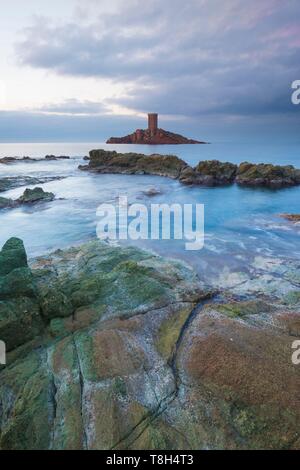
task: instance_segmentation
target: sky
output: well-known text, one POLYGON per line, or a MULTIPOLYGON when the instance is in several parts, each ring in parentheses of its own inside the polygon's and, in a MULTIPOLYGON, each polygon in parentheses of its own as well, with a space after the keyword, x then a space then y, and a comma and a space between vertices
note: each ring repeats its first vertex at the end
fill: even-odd
POLYGON ((211 141, 269 139, 299 142, 300 106, 291 104, 292 82, 300 79, 300 0, 184 0, 149 0, 145 3, 138 0, 0 0, 0 142, 41 141, 101 141, 111 136, 125 135, 137 128, 146 128, 146 112, 159 112, 161 127, 192 137, 211 141))

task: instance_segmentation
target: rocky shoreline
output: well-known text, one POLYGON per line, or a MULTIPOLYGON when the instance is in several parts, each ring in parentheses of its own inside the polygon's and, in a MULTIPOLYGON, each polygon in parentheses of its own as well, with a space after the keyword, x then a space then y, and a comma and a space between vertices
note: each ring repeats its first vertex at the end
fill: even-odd
POLYGON ((221 162, 217 160, 203 161, 199 162, 194 168, 190 166, 184 161, 176 156, 172 155, 163 155, 155 154, 148 156, 148 155, 133 153, 119 153, 115 151, 107 151, 100 149, 91 151, 88 165, 80 165, 78 169, 100 173, 137 174, 147 174, 164 176, 179 180, 182 184, 191 185, 216 186, 236 183, 241 186, 258 187, 266 187, 276 189, 299 185, 300 183, 300 169, 295 169, 292 165, 283 166, 268 164, 255 164, 244 162, 238 165, 227 162, 221 162))
POLYGON ((5 244, 0 254, 0 338, 6 342, 8 364, 0 370, 0 449, 287 449, 300 449, 299 423, 300 415, 299 397, 300 369, 291 362, 291 343, 300 336, 299 264, 293 266, 293 278, 297 285, 289 296, 233 292, 222 290, 217 291, 204 284, 189 266, 177 261, 168 260, 139 249, 112 247, 98 240, 79 246, 28 261, 22 241, 14 237, 5 244))

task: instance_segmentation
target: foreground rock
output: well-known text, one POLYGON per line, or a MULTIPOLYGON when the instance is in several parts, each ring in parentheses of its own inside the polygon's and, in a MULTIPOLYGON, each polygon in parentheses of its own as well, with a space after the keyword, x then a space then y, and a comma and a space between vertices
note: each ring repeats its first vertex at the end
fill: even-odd
POLYGON ((97 241, 34 260, 29 271, 22 242, 13 238, 5 246, 0 255, 1 294, 0 337, 9 343, 8 365, 0 371, 0 449, 191 449, 300 448, 299 422, 300 416, 299 395, 300 369, 291 362, 291 343, 300 335, 299 298, 292 306, 266 299, 242 301, 227 300, 224 292, 221 304, 213 300, 212 294, 187 266, 132 248, 114 248, 97 241), (24 308, 25 299, 32 304, 24 308))
POLYGON ((217 160, 200 161, 196 167, 192 168, 184 161, 173 155, 163 155, 155 154, 148 156, 148 155, 132 153, 118 153, 115 151, 100 150, 91 150, 89 164, 78 166, 82 170, 88 170, 100 173, 147 174, 165 176, 177 179, 184 184, 193 185, 216 186, 238 183, 239 185, 276 188, 280 188, 288 186, 292 186, 300 184, 300 171, 291 166, 276 166, 269 164, 257 164, 243 163, 238 166, 228 162, 221 162, 217 160))
POLYGON ((36 292, 31 271, 28 267, 26 253, 22 241, 13 237, 5 244, 0 253, 0 338, 5 341, 7 350, 10 351, 27 342, 39 335, 43 328, 43 324, 37 299, 36 292))
POLYGON ((18 206, 22 204, 31 204, 39 202, 48 202, 53 200, 56 196, 51 192, 45 192, 42 188, 38 187, 33 189, 26 189, 21 197, 15 200, 10 199, 6 198, 0 197, 0 209, 7 208, 13 208, 18 206))

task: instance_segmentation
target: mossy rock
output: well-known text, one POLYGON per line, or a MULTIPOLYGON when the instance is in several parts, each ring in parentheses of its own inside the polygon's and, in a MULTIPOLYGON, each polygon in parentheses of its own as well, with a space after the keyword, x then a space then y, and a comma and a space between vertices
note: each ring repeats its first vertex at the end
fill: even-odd
POLYGON ((223 314, 231 318, 238 318, 238 317, 242 318, 251 315, 257 315, 257 314, 269 312, 271 308, 269 305, 262 301, 256 300, 251 301, 233 302, 225 304, 221 304, 214 306, 214 309, 223 314))
POLYGON ((17 238, 10 238, 4 245, 0 253, 0 277, 9 273, 14 269, 19 268, 26 267, 28 266, 27 261, 27 257, 23 242, 17 238))
POLYGON ((40 187, 35 187, 37 188, 30 189, 26 189, 21 197, 19 197, 17 201, 20 203, 33 203, 41 201, 51 201, 53 200, 55 196, 54 194, 50 192, 46 192, 40 187))

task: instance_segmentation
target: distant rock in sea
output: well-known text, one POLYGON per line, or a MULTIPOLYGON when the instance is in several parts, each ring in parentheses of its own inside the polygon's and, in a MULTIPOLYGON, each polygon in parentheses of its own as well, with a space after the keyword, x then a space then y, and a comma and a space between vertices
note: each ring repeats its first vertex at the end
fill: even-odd
POLYGON ((146 130, 138 129, 133 133, 123 137, 112 137, 108 139, 106 143, 111 144, 145 144, 150 145, 173 144, 204 144, 207 142, 189 139, 181 135, 170 132, 160 128, 158 128, 158 115, 154 113, 148 115, 148 127, 146 130))
POLYGON ((63 160, 67 160, 71 158, 68 156, 64 156, 46 155, 45 158, 33 158, 28 156, 18 157, 4 157, 0 158, 0 164, 6 164, 22 162, 38 162, 42 161, 63 160))

